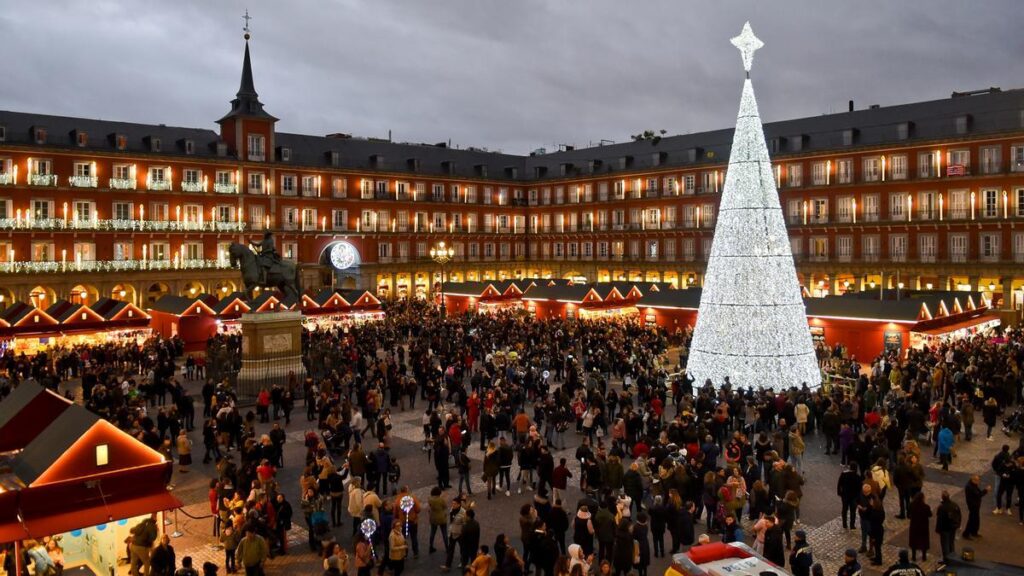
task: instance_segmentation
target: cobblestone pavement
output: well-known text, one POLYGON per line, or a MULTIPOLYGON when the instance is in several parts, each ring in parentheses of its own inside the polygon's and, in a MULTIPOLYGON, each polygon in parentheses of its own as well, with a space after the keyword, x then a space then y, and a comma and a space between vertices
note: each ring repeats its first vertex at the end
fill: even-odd
MULTIPOLYGON (((835 492, 839 469, 839 457, 824 455, 821 437, 809 436, 803 466, 806 482, 802 504, 800 528, 806 529, 816 560, 822 563, 828 576, 835 574, 841 563, 844 549, 860 547, 860 531, 843 530, 839 514, 839 502, 835 492)), ((177 515, 177 524, 167 526, 169 532, 175 529, 182 535, 173 540, 179 558, 190 554, 197 562, 210 561, 223 566, 223 551, 212 545, 212 521, 207 498, 208 482, 214 472, 212 465, 201 465, 201 430, 192 432, 195 464, 189 474, 174 473, 175 494, 187 504, 177 515)), ((306 531, 299 513, 298 479, 304 455, 302 437, 315 423, 306 422, 304 407, 296 406, 296 419, 287 427, 289 440, 285 452, 285 467, 278 473, 285 495, 295 508, 297 521, 289 536, 289 554, 269 561, 266 570, 268 575, 299 573, 312 574, 321 572, 321 560, 308 551, 306 531)), ((422 450, 422 406, 402 412, 393 407, 392 451, 402 466, 402 482, 424 503, 437 478, 431 457, 422 450)), ((951 472, 943 473, 928 451, 924 459, 927 471, 924 492, 933 509, 942 491, 948 489, 964 510, 963 488, 971 473, 985 474, 983 484, 994 483, 988 464, 1000 444, 976 437, 972 443, 961 442, 951 472)), ((473 462, 471 475, 474 505, 482 527, 481 543, 492 544, 498 534, 507 533, 518 548, 518 508, 532 500, 532 492, 500 494, 493 500, 487 500, 480 475, 482 457, 478 441, 468 450, 473 462)), ((991 515, 993 495, 983 503, 982 534, 986 537, 972 543, 980 559, 1024 566, 1024 557, 1018 553, 1024 529, 1013 517, 991 515)), ((908 521, 896 519, 898 504, 895 492, 886 498, 886 538, 883 550, 885 567, 895 561, 899 548, 906 545, 908 521)), ((407 560, 406 574, 435 574, 443 561, 443 543, 437 542, 440 552, 428 556, 426 552, 429 529, 424 514, 420 528, 420 557, 407 560)), ((573 508, 578 498, 579 467, 573 456, 581 438, 570 431, 566 435, 565 449, 554 452, 555 461, 565 455, 574 475, 572 485, 563 497, 567 509, 573 508)), ((350 524, 334 531, 339 541, 352 551, 350 524)), ((929 561, 923 564, 928 571, 934 570, 939 555, 937 538, 933 536, 929 561)), ((665 572, 669 559, 654 559, 648 573, 655 575, 665 572)), ((862 557, 866 573, 881 573, 867 565, 867 559, 862 557)), ((257 425, 258 434, 268 429, 269 424, 257 425)), ((1018 442, 998 433, 1000 441, 1018 442)), ((198 392, 198 382, 188 384, 198 392)), ((451 489, 444 494, 449 498, 455 494, 451 489)), ((957 552, 964 543, 958 539, 957 552)), ((512 474, 514 480, 518 472, 514 467, 512 474)), ((453 484, 458 482, 453 470, 453 484)), ((699 535, 703 525, 696 528, 699 535)))

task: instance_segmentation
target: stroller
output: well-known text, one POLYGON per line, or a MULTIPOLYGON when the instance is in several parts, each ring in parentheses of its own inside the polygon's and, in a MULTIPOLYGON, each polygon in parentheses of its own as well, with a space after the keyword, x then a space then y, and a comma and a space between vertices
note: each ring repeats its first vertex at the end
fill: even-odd
POLYGON ((1008 435, 1015 433, 1024 432, 1024 408, 1017 408, 1013 413, 1003 418, 1002 422, 1003 424, 1002 431, 1008 435))

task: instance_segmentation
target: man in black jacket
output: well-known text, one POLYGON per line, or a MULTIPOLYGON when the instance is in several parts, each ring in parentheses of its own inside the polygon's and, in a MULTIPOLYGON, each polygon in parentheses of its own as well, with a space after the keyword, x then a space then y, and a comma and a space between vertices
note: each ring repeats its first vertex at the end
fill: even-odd
POLYGON ((856 520, 857 500, 861 493, 861 486, 862 482, 860 477, 856 470, 856 465, 852 463, 844 467, 844 471, 840 474, 837 485, 837 495, 841 498, 842 508, 842 520, 844 529, 848 528, 851 529, 856 529, 856 520))
POLYGON ((807 541, 807 536, 805 530, 797 530, 794 534, 794 540, 792 549, 789 558, 790 568, 793 576, 810 576, 811 566, 814 564, 812 551, 807 541))
POLYGON ((965 498, 968 510, 968 518, 962 536, 966 541, 979 536, 980 522, 980 510, 982 498, 991 491, 991 485, 984 488, 980 487, 980 476, 973 475, 965 487, 965 498))
POLYGON ((1009 450, 1009 445, 1004 444, 1001 450, 993 459, 992 464, 992 468, 997 478, 996 507, 993 514, 1012 513, 1012 497, 1014 489, 1013 472, 1015 464, 1009 450), (1005 507, 1003 505, 1005 495, 1005 507))
POLYGON ((475 510, 470 509, 466 511, 466 518, 460 538, 460 548, 462 567, 467 567, 472 558, 472 554, 479 548, 481 528, 479 523, 475 518, 475 510))

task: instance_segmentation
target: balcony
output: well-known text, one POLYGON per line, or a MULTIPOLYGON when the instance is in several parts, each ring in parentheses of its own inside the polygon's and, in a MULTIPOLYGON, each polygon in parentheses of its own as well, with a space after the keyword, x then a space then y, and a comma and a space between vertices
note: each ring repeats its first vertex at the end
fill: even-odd
POLYGON ((193 181, 183 181, 181 185, 182 192, 188 192, 197 193, 206 192, 206 187, 203 182, 193 181))
POLYGON ((294 187, 285 188, 287 187, 282 187, 280 190, 280 194, 283 196, 294 197, 298 195, 294 187))
POLYGON ((0 185, 11 185, 15 183, 15 175, 11 172, 4 172, 0 174, 0 185))
POLYGON ((970 164, 951 164, 946 167, 946 177, 958 177, 969 176, 971 175, 970 164))
POLYGON ((30 174, 28 180, 29 185, 34 186, 53 186, 57 185, 57 176, 54 174, 30 174))
POLYGON ((172 181, 168 180, 152 180, 147 182, 147 189, 151 191, 170 191, 173 189, 173 185, 172 181))
POLYGON ((71 176, 69 179, 69 186, 73 187, 88 188, 95 188, 98 184, 98 178, 91 176, 71 176))
POLYGON ((214 192, 221 194, 233 194, 237 193, 237 185, 230 183, 214 183, 214 192))
POLYGON ((318 192, 315 187, 302 187, 302 197, 318 197, 318 192))
POLYGON ((661 190, 658 188, 648 188, 643 191, 644 198, 658 198, 661 194, 661 190))
POLYGON ((391 195, 386 191, 381 191, 379 190, 374 192, 373 199, 380 200, 389 200, 391 195))
POLYGON ((51 274, 71 271, 86 272, 109 273, 155 270, 186 269, 226 269, 230 267, 227 260, 185 260, 181 261, 124 259, 120 260, 99 261, 95 260, 63 262, 43 261, 26 261, 4 262, 0 263, 0 272, 15 274, 51 274))
POLYGON ((249 153, 247 157, 249 161, 261 162, 265 161, 265 153, 249 153))
POLYGON ((109 188, 119 190, 132 190, 136 189, 136 180, 132 178, 109 178, 109 188))
POLYGON ((691 252, 684 252, 681 257, 681 261, 691 262, 695 260, 695 254, 691 252))

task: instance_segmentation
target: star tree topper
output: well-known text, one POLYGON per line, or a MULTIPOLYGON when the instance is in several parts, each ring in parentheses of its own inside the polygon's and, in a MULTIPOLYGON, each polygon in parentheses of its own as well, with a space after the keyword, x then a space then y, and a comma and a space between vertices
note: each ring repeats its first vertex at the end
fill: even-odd
POLYGON ((752 66, 754 52, 764 46, 763 42, 755 36, 748 21, 744 25, 743 29, 739 35, 731 39, 731 43, 740 50, 744 68, 748 77, 752 66))

